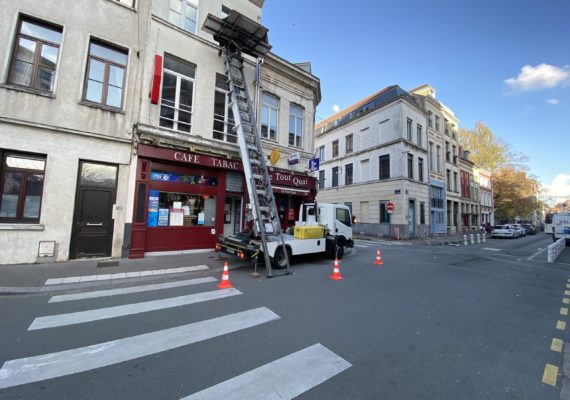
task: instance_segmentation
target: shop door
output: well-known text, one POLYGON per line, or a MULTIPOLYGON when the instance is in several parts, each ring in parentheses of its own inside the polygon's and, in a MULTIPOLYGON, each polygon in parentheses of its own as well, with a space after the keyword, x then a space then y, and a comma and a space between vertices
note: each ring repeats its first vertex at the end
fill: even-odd
POLYGON ((112 211, 116 196, 117 166, 112 165, 81 161, 80 164, 71 241, 70 248, 70 258, 105 257, 111 256, 112 247, 113 227, 112 211))
POLYGON ((241 197, 236 197, 226 196, 225 200, 224 211, 224 229, 223 233, 225 237, 226 236, 237 234, 241 231, 241 197))

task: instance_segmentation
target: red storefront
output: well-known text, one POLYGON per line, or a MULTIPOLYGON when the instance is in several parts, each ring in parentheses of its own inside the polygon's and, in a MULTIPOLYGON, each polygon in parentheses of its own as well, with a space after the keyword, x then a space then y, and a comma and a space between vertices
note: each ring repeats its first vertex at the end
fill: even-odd
MULTIPOLYGON (((221 234, 232 234, 242 230, 244 226, 245 208, 248 198, 241 161, 231 160, 178 150, 140 144, 138 148, 138 158, 131 240, 129 258, 141 258, 147 253, 213 248, 217 237, 221 234)), ((283 227, 292 226, 297 218, 298 208, 302 201, 314 201, 316 193, 316 179, 302 174, 284 170, 272 169, 270 173, 277 205, 283 227)))

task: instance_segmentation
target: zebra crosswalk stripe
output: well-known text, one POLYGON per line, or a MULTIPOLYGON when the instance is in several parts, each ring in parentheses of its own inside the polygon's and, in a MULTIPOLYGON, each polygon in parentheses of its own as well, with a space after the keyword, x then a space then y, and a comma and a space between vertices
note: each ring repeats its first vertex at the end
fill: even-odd
POLYGON ((233 400, 247 399, 252 400, 281 400, 294 398, 338 374, 352 365, 319 343, 252 370, 192 395, 185 397, 180 400, 212 400, 216 399, 233 400))
POLYGON ((93 345, 52 353, 6 361, 0 370, 0 389, 11 387, 23 384, 45 380, 90 370, 123 362, 177 348, 279 319, 280 317, 266 307, 253 309, 207 320, 172 328, 93 345))
POLYGON ((136 293, 150 291, 201 284, 203 283, 216 282, 217 279, 210 277, 203 277, 194 279, 145 285, 122 288, 91 291, 54 296, 50 298, 49 303, 63 302, 67 301, 88 299, 95 298, 136 293))
POLYGON ((142 302, 77 312, 35 318, 27 330, 36 330, 77 324, 135 314, 152 311, 209 301, 242 294, 238 289, 231 288, 175 297, 151 301, 142 302))

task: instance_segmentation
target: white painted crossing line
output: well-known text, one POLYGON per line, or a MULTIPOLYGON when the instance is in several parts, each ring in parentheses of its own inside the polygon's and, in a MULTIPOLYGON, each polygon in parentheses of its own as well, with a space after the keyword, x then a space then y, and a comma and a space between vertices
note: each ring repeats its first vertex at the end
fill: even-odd
POLYGON ((123 362, 173 349, 259 325, 281 318, 266 307, 262 307, 164 330, 130 337, 84 347, 36 356, 6 361, 0 370, 0 389, 43 380, 69 375, 123 362))
POLYGON ((358 244, 356 244, 353 246, 360 248, 367 248, 371 246, 366 246, 358 244))
POLYGON ((199 265, 193 266, 184 267, 153 270, 129 272, 96 275, 78 276, 62 278, 54 278, 46 280, 45 285, 67 284, 72 283, 77 283, 97 281, 121 279, 141 277, 189 272, 209 269, 208 265, 199 265))
POLYGON ((77 324, 141 313, 165 309, 219 299, 242 294, 241 292, 233 288, 231 288, 175 297, 158 300, 142 302, 124 305, 63 314, 47 316, 35 318, 28 330, 37 330, 77 324))
POLYGON ((203 277, 194 279, 145 285, 122 288, 93 291, 54 296, 50 298, 49 303, 88 299, 136 293, 150 291, 195 285, 205 283, 216 282, 217 279, 210 277, 203 277))
POLYGON ((292 399, 333 377, 351 366, 351 364, 320 344, 316 344, 307 348, 272 362, 194 394, 184 398, 181 400, 212 400, 216 399, 233 400, 245 399, 252 400, 277 400, 292 399))
POLYGON ((494 248, 484 247, 486 248, 482 248, 482 250, 493 251, 500 251, 503 249, 494 248))

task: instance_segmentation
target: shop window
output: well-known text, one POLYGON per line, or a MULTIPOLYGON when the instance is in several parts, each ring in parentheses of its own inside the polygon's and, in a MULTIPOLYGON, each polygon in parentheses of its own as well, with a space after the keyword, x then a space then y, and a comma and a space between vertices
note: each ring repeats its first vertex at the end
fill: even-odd
POLYGON ((147 225, 163 227, 170 226, 215 226, 216 218, 216 196, 198 194, 180 193, 151 190, 149 196, 147 225))
POLYGON ((291 103, 290 105, 289 128, 289 146, 301 148, 303 147, 303 133, 304 115, 304 111, 302 107, 298 105, 291 103))
POLYGON ((213 137, 215 139, 232 143, 237 143, 237 136, 233 131, 235 124, 233 112, 229 106, 230 101, 229 96, 229 86, 227 81, 227 77, 216 73, 216 83, 214 105, 213 137))
POLYGON ((19 21, 17 37, 14 44, 13 57, 9 82, 18 85, 24 86, 43 91, 52 91, 55 78, 55 72, 62 35, 62 31, 61 27, 57 27, 27 18, 23 18, 19 21))
POLYGON ((160 126, 179 131, 190 133, 192 125, 193 99, 193 95, 195 76, 195 66, 165 54, 163 73, 163 79, 161 97, 160 120, 160 126))
POLYGON ((121 108, 123 103, 123 99, 127 60, 127 51, 101 43, 95 40, 91 40, 89 47, 89 54, 84 95, 84 99, 89 102, 100 104, 115 108, 121 108))
POLYGON ((272 140, 276 140, 278 125, 279 99, 272 95, 267 93, 263 93, 262 96, 261 124, 261 136, 272 140))
POLYGON ((0 150, 1 159, 0 170, 0 222, 33 223, 39 223, 42 197, 46 157, 43 155, 21 153, 3 152, 0 150))

